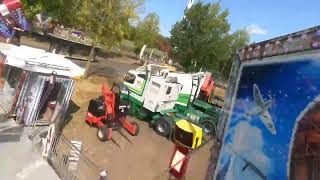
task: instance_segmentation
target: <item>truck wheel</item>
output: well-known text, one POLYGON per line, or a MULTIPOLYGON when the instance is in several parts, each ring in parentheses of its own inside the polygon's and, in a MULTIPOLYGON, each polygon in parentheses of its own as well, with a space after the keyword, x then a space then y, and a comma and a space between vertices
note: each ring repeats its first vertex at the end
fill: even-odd
POLYGON ((214 123, 213 122, 209 120, 206 120, 200 123, 205 134, 214 135, 215 135, 216 131, 216 127, 214 123))
POLYGON ((130 123, 137 128, 136 129, 136 130, 134 134, 133 135, 133 136, 137 136, 139 133, 139 125, 135 122, 130 123))
POLYGON ((164 137, 168 137, 170 133, 171 127, 169 122, 163 118, 160 118, 155 124, 155 130, 157 134, 164 137))
POLYGON ((98 128, 97 135, 98 139, 103 142, 104 142, 110 139, 111 132, 107 126, 100 128, 98 128))

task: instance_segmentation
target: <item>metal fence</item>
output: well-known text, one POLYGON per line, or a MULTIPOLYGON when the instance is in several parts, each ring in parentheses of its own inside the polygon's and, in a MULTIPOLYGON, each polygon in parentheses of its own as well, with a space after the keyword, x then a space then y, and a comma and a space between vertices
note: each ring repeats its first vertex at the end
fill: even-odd
POLYGON ((53 137, 51 147, 48 156, 48 161, 55 170, 62 180, 100 180, 100 175, 101 169, 99 168, 91 161, 81 152, 81 148, 82 144, 76 141, 69 141, 66 137, 61 134, 58 134, 53 137))

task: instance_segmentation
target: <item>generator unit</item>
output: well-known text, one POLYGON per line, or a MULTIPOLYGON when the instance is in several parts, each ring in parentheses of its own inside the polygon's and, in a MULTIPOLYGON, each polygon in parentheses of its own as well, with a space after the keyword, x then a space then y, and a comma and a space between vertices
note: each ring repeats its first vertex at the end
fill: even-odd
POLYGON ((147 89, 145 93, 144 107, 150 111, 153 112, 160 112, 164 110, 171 109, 175 106, 176 101, 179 95, 179 91, 181 90, 182 86, 182 85, 177 83, 177 81, 170 79, 165 79, 161 77, 155 77, 150 80, 150 84, 147 89))
POLYGON ((203 136, 202 128, 184 119, 180 119, 182 120, 177 121, 175 126, 174 135, 174 142, 179 145, 190 149, 195 149, 201 145, 202 141, 202 134, 203 136))

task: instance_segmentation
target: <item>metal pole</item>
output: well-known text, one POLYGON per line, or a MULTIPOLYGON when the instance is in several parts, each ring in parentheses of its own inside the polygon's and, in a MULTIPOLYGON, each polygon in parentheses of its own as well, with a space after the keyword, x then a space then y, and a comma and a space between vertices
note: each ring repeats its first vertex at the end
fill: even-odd
POLYGON ((194 0, 188 0, 186 9, 187 11, 191 8, 194 3, 194 0))

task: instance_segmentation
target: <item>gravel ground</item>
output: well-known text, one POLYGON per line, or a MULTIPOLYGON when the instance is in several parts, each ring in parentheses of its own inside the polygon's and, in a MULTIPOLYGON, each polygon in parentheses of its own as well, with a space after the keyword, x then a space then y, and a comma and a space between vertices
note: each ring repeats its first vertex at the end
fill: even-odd
MULTIPOLYGON (((100 167, 106 169, 109 173, 110 179, 128 179, 137 180, 168 179, 168 172, 165 170, 168 168, 170 159, 174 149, 174 144, 170 141, 157 135, 152 128, 149 127, 147 122, 142 121, 129 117, 130 120, 138 123, 140 127, 140 135, 133 137, 123 130, 122 131, 125 136, 130 139, 131 143, 126 140, 119 132, 115 132, 113 137, 117 144, 113 143, 112 141, 103 143, 98 140, 96 136, 97 128, 91 128, 86 124, 84 120, 86 113, 89 100, 100 95, 101 85, 103 83, 108 83, 110 80, 104 77, 98 76, 91 76, 89 79, 76 82, 75 92, 72 99, 73 101, 71 108, 75 110, 68 118, 70 121, 65 128, 63 132, 70 140, 82 141, 84 146, 84 151, 90 159, 100 167)), ((212 145, 212 141, 210 143, 193 154, 189 163, 186 179, 194 180, 205 179, 210 156, 210 148, 212 145)))

